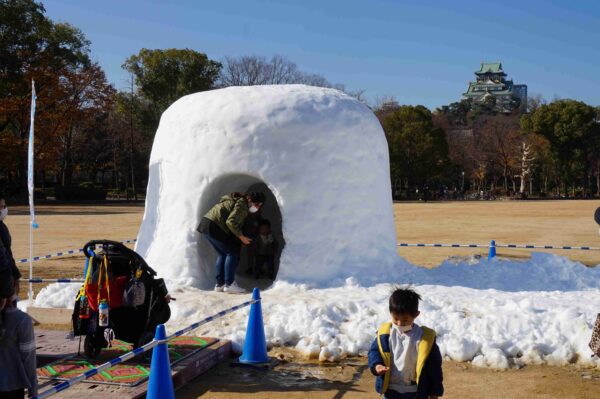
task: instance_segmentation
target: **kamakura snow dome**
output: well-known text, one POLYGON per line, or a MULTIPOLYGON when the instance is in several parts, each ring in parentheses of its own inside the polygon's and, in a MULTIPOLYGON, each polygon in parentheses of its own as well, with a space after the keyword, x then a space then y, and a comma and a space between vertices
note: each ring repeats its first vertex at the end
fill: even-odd
POLYGON ((320 286, 337 285, 343 278, 366 276, 371 280, 385 280, 386 271, 398 261, 392 207, 387 143, 379 122, 368 107, 340 91, 301 85, 234 87, 188 95, 175 102, 163 113, 152 149, 145 213, 139 234, 136 249, 160 275, 184 284, 207 288, 214 284, 214 251, 196 229, 203 215, 225 194, 253 190, 263 191, 268 196, 262 215, 272 221, 276 237, 285 244, 280 259, 277 279, 320 286))

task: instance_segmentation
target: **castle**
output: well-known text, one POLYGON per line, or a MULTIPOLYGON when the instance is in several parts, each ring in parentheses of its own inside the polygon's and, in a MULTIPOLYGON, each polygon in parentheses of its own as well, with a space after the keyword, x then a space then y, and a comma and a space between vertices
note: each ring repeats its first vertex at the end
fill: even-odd
POLYGON ((469 82, 467 92, 463 93, 463 98, 472 100, 474 104, 484 105, 488 105, 497 112, 509 113, 517 109, 521 112, 525 112, 527 105, 527 85, 521 84, 514 84, 512 80, 508 80, 500 62, 494 62, 490 63, 482 62, 479 70, 475 72, 476 78, 475 82, 469 82))

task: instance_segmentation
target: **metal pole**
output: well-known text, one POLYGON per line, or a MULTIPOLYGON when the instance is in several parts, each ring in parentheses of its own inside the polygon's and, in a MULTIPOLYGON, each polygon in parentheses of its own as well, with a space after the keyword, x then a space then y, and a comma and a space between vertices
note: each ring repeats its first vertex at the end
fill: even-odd
POLYGON ((32 221, 30 221, 29 227, 30 235, 29 240, 30 238, 30 245, 29 266, 29 277, 30 281, 29 283, 28 298, 30 305, 33 300, 33 284, 31 281, 33 278, 33 228, 32 221))

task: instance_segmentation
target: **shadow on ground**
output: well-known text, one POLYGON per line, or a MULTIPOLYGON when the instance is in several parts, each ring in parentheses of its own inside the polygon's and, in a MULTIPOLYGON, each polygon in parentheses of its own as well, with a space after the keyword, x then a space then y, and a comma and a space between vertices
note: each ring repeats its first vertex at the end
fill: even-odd
POLYGON ((235 366, 230 363, 221 365, 193 381, 177 392, 177 398, 195 398, 204 396, 217 398, 224 397, 234 394, 251 394, 262 393, 268 396, 271 392, 275 398, 282 392, 329 392, 332 399, 343 399, 346 393, 356 393, 365 392, 356 385, 369 366, 359 359, 338 364, 331 364, 284 362, 280 363, 271 370, 235 366))

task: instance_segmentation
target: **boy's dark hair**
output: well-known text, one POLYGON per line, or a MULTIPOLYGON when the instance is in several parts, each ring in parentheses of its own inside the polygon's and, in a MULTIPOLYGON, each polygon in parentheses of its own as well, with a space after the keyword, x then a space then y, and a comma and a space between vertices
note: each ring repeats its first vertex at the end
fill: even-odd
POLYGON ((0 191, 0 200, 4 200, 2 199, 6 200, 6 197, 3 191, 0 191))
POLYGON ((266 226, 270 228, 271 228, 271 224, 269 220, 265 219, 262 219, 259 224, 259 228, 261 226, 266 226))
POLYGON ((246 193, 247 198, 248 198, 254 203, 260 203, 264 204, 266 200, 266 197, 264 193, 260 192, 255 192, 254 191, 246 193))
POLYGON ((416 316, 419 306, 420 295, 413 290, 409 288, 398 288, 394 290, 389 299, 389 309, 390 313, 401 314, 405 314, 407 313, 416 316))

